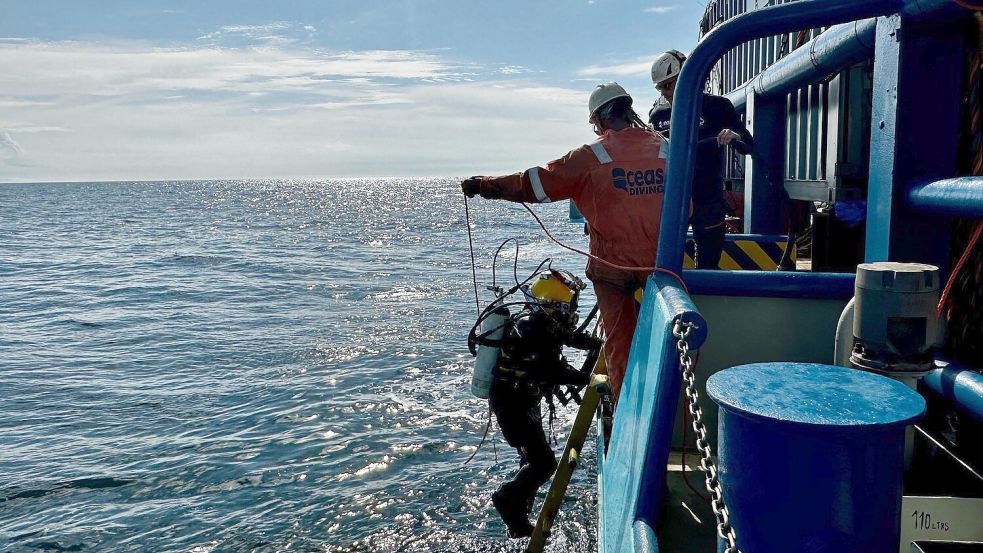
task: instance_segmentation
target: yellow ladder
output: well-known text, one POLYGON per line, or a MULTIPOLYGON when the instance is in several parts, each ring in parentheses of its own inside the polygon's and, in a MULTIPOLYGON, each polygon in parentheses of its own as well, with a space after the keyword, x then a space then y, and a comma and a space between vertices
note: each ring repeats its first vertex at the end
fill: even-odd
MULTIPOLYGON (((594 419, 603 394, 610 394, 606 374, 593 374, 576 416, 575 421, 542 507, 529 543, 525 550, 526 553, 542 553, 550 533, 554 520, 557 515, 570 481, 573 471, 576 467, 591 424, 594 419)), ((596 368, 597 372, 603 371, 603 355, 596 368)))

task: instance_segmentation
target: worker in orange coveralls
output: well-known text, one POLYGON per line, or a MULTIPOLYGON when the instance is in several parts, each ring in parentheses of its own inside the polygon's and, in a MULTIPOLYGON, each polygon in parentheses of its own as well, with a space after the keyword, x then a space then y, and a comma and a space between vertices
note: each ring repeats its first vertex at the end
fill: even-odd
MULTIPOLYGON (((592 93, 589 100, 589 122, 593 124, 599 140, 573 150, 543 167, 535 167, 516 174, 495 177, 479 176, 468 178, 461 183, 463 192, 469 197, 480 194, 483 198, 525 202, 550 202, 571 198, 587 220, 591 254, 609 263, 625 267, 653 267, 655 260, 664 194, 668 144, 662 136, 649 129, 632 108, 632 97, 619 85, 615 82, 599 85, 592 93)), ((638 307, 633 295, 644 283, 650 271, 615 268, 591 258, 585 272, 594 285, 606 339, 604 351, 609 383, 616 400, 619 396, 638 315, 638 307)))

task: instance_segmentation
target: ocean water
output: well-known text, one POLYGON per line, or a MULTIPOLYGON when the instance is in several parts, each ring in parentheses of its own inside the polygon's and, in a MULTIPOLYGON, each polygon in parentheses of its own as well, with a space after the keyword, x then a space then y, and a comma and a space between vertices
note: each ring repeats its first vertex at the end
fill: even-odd
MULTIPOLYGON (((490 504, 490 493, 517 468, 517 456, 496 434, 467 466, 485 427, 487 405, 469 394, 471 362, 464 339, 476 315, 463 199, 451 178, 298 181, 222 181, 0 185, 0 551, 338 551, 520 551, 524 542, 508 540, 490 504)), ((477 200, 471 203, 480 286, 491 284, 491 255, 504 238, 518 237, 520 279, 549 255, 556 265, 582 273, 585 260, 550 243, 520 205, 477 200)), ((594 439, 590 439, 553 536, 549 551, 596 550, 594 439)), ((581 228, 566 222, 566 204, 537 207, 548 227, 565 242, 583 247, 581 228)), ((561 445, 575 413, 572 407, 560 410, 556 431, 561 445)), ((499 282, 512 277, 510 245, 496 271, 499 282)))

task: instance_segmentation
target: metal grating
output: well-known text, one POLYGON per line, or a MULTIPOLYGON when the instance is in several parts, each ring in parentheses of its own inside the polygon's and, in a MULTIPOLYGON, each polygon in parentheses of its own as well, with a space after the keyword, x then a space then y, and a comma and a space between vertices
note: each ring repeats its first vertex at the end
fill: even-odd
MULTIPOLYGON (((796 199, 833 202, 842 197, 853 198, 861 195, 860 189, 866 182, 858 182, 859 173, 851 169, 866 158, 867 145, 864 138, 869 136, 869 118, 864 118, 869 109, 870 96, 856 93, 869 87, 869 75, 863 71, 847 70, 822 83, 802 88, 788 95, 787 106, 785 186, 791 197, 796 199)), ((812 29, 805 31, 773 36, 744 43, 727 52, 712 70, 706 89, 711 94, 724 95, 742 86, 772 64, 794 50, 807 44, 825 29, 812 29)), ((711 0, 700 23, 701 38, 718 25, 744 12, 768 5, 788 3, 795 0, 752 1, 749 9, 747 0, 711 0)), ((734 181, 743 180, 743 158, 731 155, 725 169, 725 178, 734 181)))

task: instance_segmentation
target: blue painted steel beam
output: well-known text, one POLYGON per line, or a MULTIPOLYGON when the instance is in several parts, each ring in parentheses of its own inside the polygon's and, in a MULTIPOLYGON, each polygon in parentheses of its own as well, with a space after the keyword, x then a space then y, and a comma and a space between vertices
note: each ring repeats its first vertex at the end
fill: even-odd
POLYGON ((781 233, 784 227, 782 204, 787 195, 784 188, 785 166, 786 128, 787 119, 786 98, 784 94, 777 98, 758 97, 751 93, 748 97, 746 115, 746 123, 754 138, 754 151, 748 159, 745 170, 744 230, 749 233, 774 234, 781 233))
POLYGON ((854 295, 855 273, 819 273, 805 272, 688 270, 681 273, 692 295, 708 295, 754 297, 776 297, 810 299, 828 299, 847 300, 854 295))
MULTIPOLYGON (((731 92, 727 96, 738 110, 744 109, 747 95, 752 93, 759 97, 780 98, 784 101, 786 93, 817 82, 854 64, 869 58, 873 55, 876 24, 876 18, 869 18, 864 20, 841 24, 827 30, 804 46, 796 49, 778 61, 740 88, 731 92)), ((756 148, 759 140, 755 138, 756 148)))
MULTIPOLYGON (((665 477, 682 377, 676 343, 672 330, 676 319, 696 324, 696 329, 690 337, 689 344, 694 350, 702 345, 707 335, 707 324, 680 283, 666 274, 656 273, 649 277, 612 429, 610 446, 603 461, 599 499, 600 520, 599 531, 601 553, 620 553, 634 549, 627 545, 648 534, 637 532, 646 528, 636 525, 636 520, 644 520, 650 529, 656 527, 665 493, 665 477)), ((656 544, 654 540, 647 539, 640 543, 656 544)))
MULTIPOLYGON (((635 520, 645 520, 649 528, 654 528, 659 521, 665 493, 665 480, 682 378, 675 346, 675 338, 671 336, 672 322, 677 319, 696 325, 688 341, 691 349, 700 349, 708 335, 708 326, 689 295, 678 281, 666 275, 657 273, 652 276, 650 290, 658 290, 656 301, 660 301, 662 311, 670 322, 668 336, 664 336, 669 342, 666 353, 669 359, 655 375, 649 370, 647 375, 657 379, 651 425, 635 510, 635 520)), ((646 528, 635 525, 635 540, 641 536, 636 531, 646 528)), ((642 543, 652 543, 651 539, 642 543)), ((645 551, 644 547, 635 550, 645 551)))
POLYGON ((934 22, 930 25, 908 23, 898 15, 879 19, 877 23, 873 83, 865 261, 916 261, 937 265, 945 274, 948 266, 949 225, 945 218, 928 216, 908 207, 911 189, 925 183, 951 177, 956 172, 963 74, 964 40, 963 21, 934 22), (930 101, 924 96, 926 82, 934 83, 930 101))
POLYGON ((923 213, 955 217, 983 218, 983 177, 962 177, 947 179, 915 186, 910 189, 907 196, 907 205, 910 209, 923 213))
POLYGON ((924 385, 933 392, 948 400, 961 411, 983 423, 983 375, 972 370, 954 363, 946 363, 946 367, 937 369, 927 374, 923 380, 924 385))
POLYGON ((892 258, 889 253, 893 221, 895 153, 897 138, 896 126, 900 61, 900 43, 899 38, 900 20, 897 16, 883 19, 877 29, 873 81, 872 110, 868 189, 868 207, 864 258, 866 262, 887 261, 892 258))
POLYGON ((808 28, 827 26, 896 12, 905 7, 905 3, 897 0, 802 0, 785 4, 776 5, 745 13, 722 24, 707 34, 684 64, 678 80, 672 115, 673 138, 670 144, 670 160, 657 257, 657 266, 677 272, 681 269, 694 170, 695 150, 703 89, 713 64, 731 48, 747 41, 808 28))
MULTIPOLYGON (((772 97, 782 96, 796 89, 819 82, 828 76, 871 57, 874 52, 876 17, 837 25, 826 30, 807 44, 792 51, 740 87, 730 92, 727 96, 738 110, 744 109, 747 96, 752 90, 757 96, 772 97)), ((902 9, 902 14, 912 21, 927 19, 944 20, 966 13, 955 2, 931 0, 909 1, 902 9)))
MULTIPOLYGON (((782 234, 773 234, 739 233, 728 233, 726 236, 727 240, 732 241, 744 241, 784 243, 788 237, 782 234)), ((693 238, 691 234, 689 238, 693 238)))

